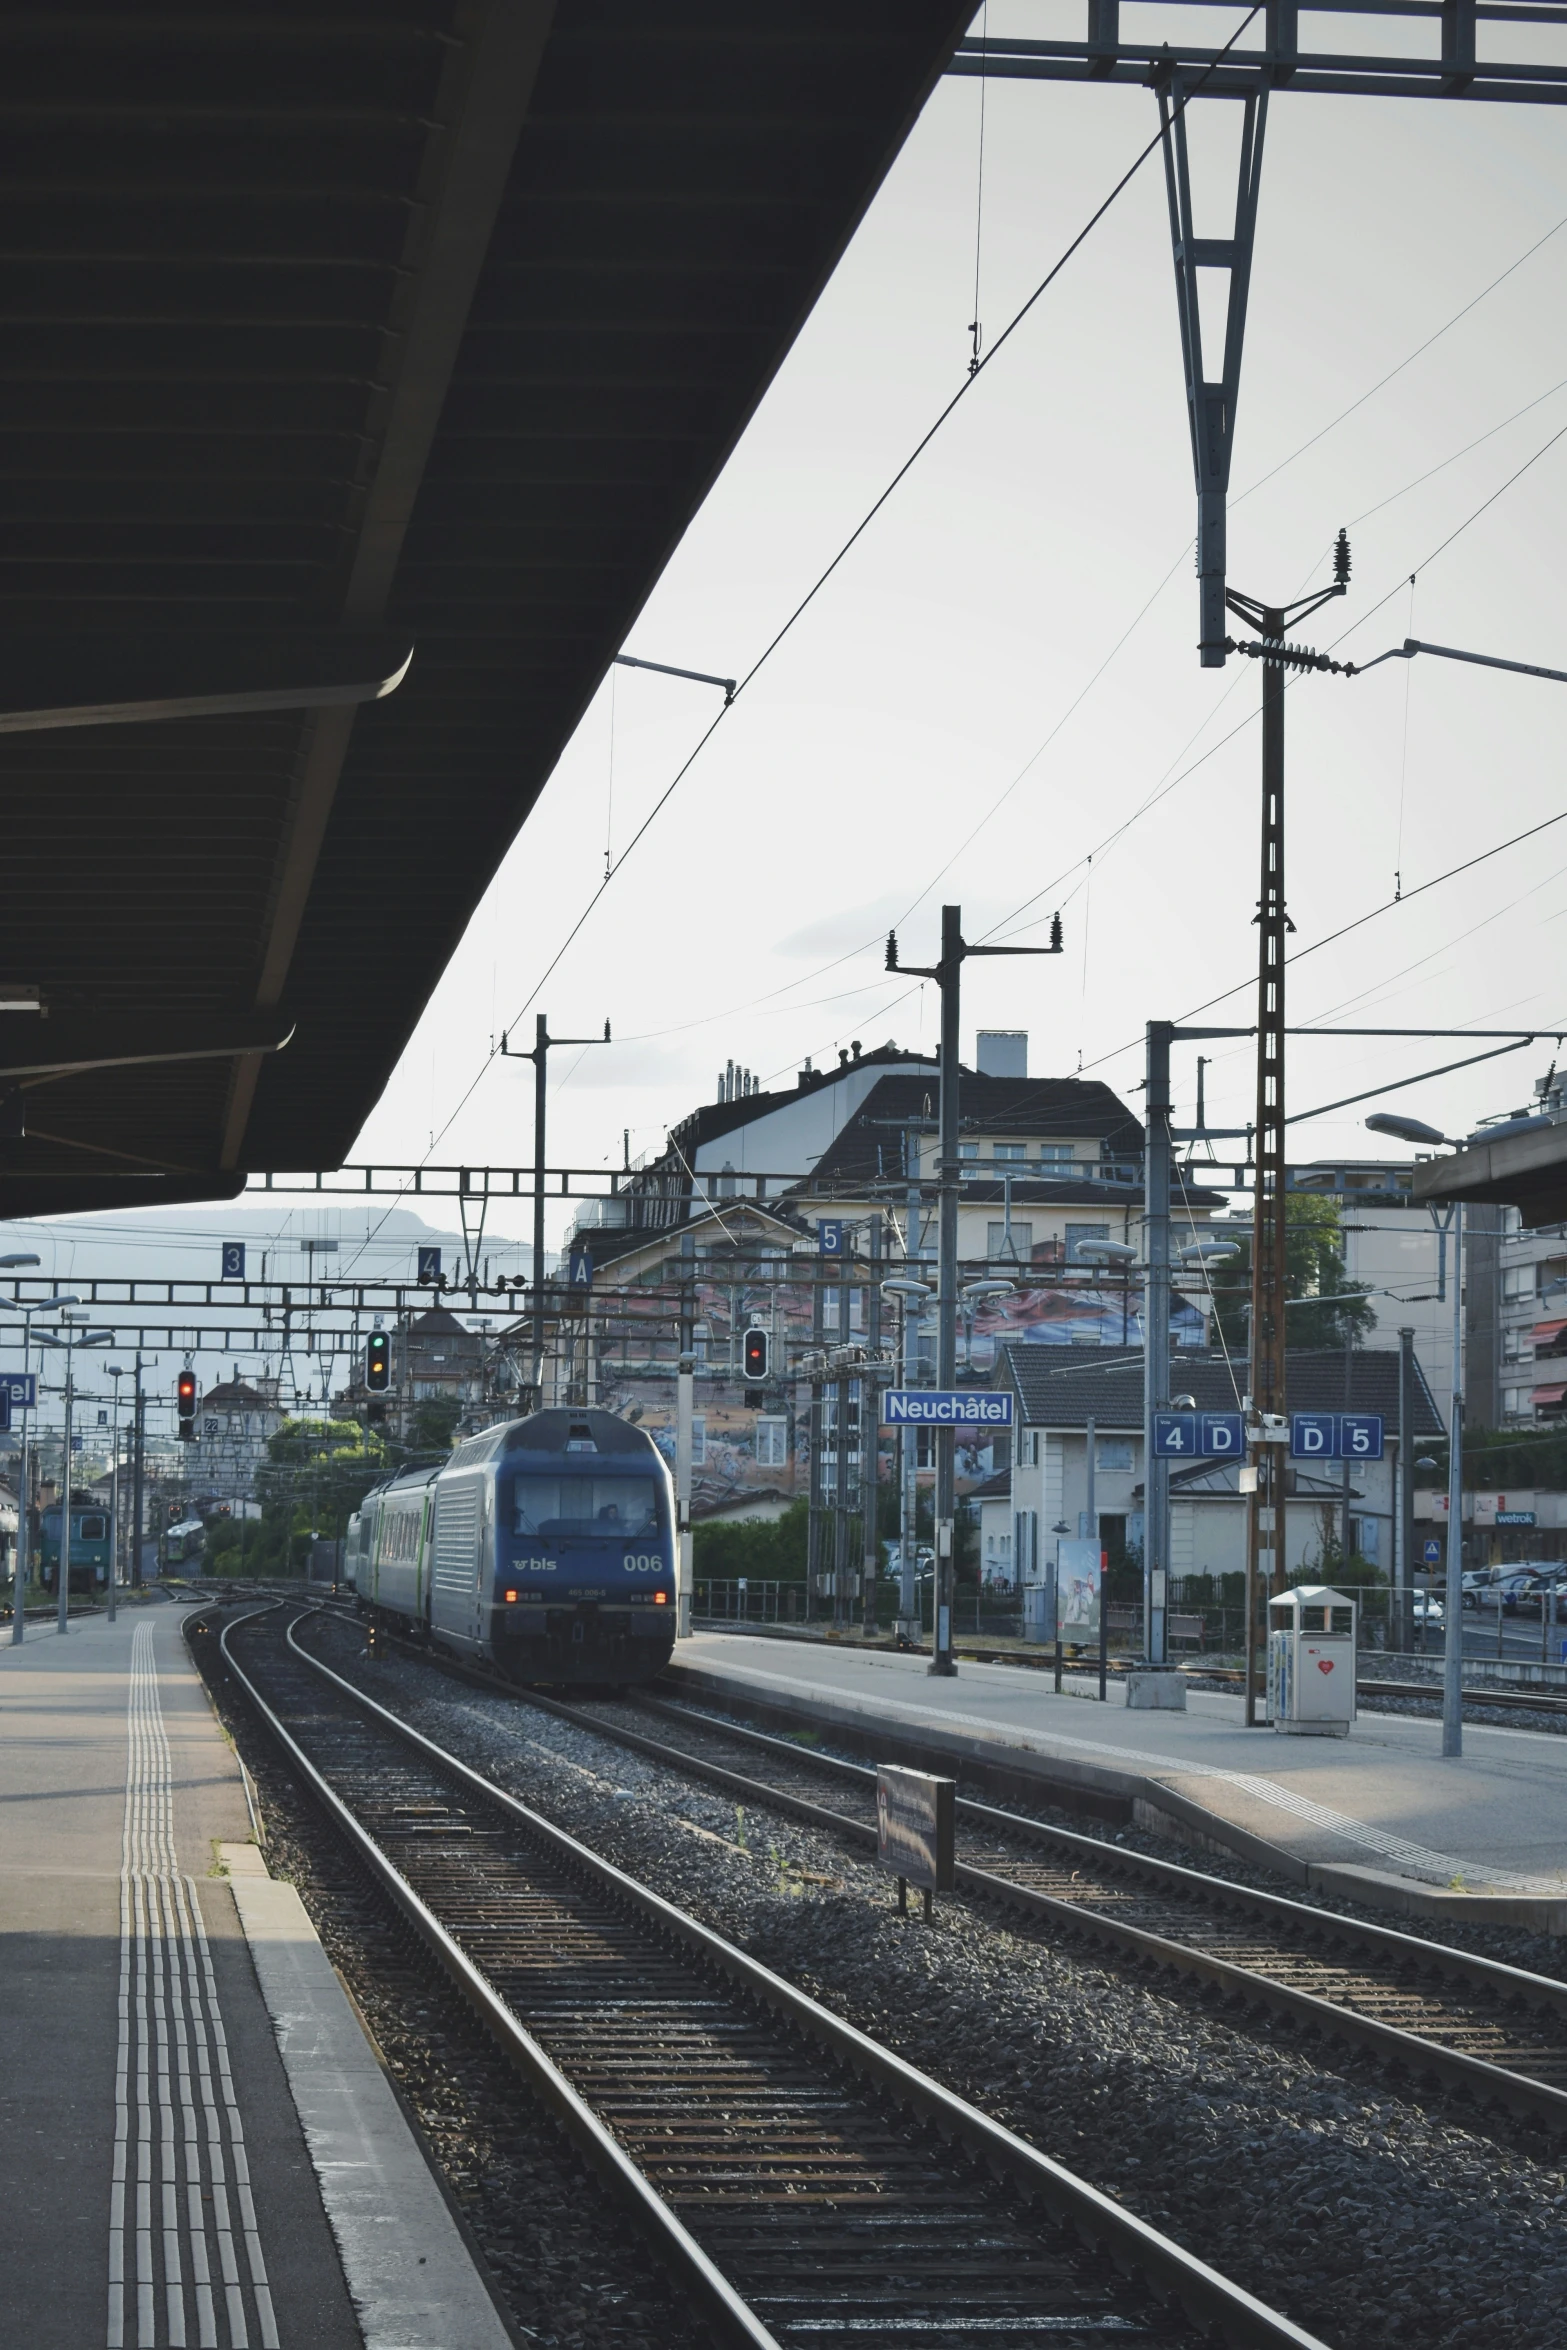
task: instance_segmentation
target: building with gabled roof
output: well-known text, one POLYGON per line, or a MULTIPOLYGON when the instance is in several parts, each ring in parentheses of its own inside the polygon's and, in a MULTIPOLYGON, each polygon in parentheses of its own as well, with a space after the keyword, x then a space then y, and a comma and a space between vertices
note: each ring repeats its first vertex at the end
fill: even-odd
MULTIPOLYGON (((1088 1421, 1095 1423, 1096 1509, 1109 1550, 1141 1552, 1144 1529, 1143 1353, 1140 1348, 1047 1349, 1009 1343, 1001 1348, 992 1381, 1014 1394, 1013 1484, 1014 1554, 1021 1580, 1031 1560, 1044 1573, 1057 1524, 1086 1533, 1088 1421)), ((1302 1412, 1358 1412, 1380 1415, 1385 1428, 1385 1458, 1355 1464, 1348 1490, 1351 1548, 1386 1574, 1392 1566, 1397 1466, 1401 1450, 1398 1350, 1390 1348, 1292 1350, 1286 1357, 1287 1409, 1302 1412)), ((1234 1463, 1201 1462, 1171 1471, 1171 1575, 1244 1569, 1246 1509, 1234 1463)), ((1286 1463, 1283 1553, 1290 1570, 1316 1567, 1346 1496, 1341 1472, 1286 1463)), ((1171 1388, 1192 1396, 1198 1412, 1235 1412, 1246 1387, 1246 1363, 1217 1351, 1190 1350, 1171 1366, 1171 1388)), ((1443 1419, 1415 1358, 1413 1447, 1443 1438, 1443 1419)))

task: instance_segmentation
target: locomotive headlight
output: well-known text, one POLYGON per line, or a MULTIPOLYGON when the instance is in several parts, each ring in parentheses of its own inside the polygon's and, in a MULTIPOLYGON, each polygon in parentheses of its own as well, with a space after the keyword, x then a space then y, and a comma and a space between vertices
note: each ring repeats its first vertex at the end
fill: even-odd
POLYGON ((518 1597, 518 1593, 516 1589, 508 1589, 505 1593, 505 1600, 509 1603, 517 1602, 518 1597))
POLYGON ((654 1594, 654 1601, 656 1605, 663 1605, 667 1604, 667 1595, 661 1591, 654 1594))

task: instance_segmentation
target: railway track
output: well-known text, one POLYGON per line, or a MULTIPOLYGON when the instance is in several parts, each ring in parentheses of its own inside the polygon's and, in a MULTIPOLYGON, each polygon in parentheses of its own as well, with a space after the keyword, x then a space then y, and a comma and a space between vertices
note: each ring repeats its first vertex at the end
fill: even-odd
MULTIPOLYGON (((1332 2038, 1371 2048, 1416 2080, 1428 2078, 1567 2137, 1567 1983, 1127 1850, 1107 1841, 959 1797, 959 1887, 1205 1982, 1228 1995, 1282 2013, 1332 2038)), ((795 1742, 651 1697, 575 1705, 530 1691, 528 1701, 748 1803, 769 1806, 870 1849, 875 1845, 875 1769, 808 1751, 795 1742), (652 1715, 660 1734, 625 1719, 652 1715)))
POLYGON ((298 1771, 584 2153, 640 2217, 722 2338, 763 2350, 794 2341, 839 2350, 879 2337, 937 2334, 955 2350, 1047 2337, 1067 2350, 1113 2335, 1131 2350, 1177 2350, 1212 2338, 1265 2350, 1321 2350, 1312 2337, 557 1828, 385 1710, 300 1646, 293 1610, 271 1608, 227 1626, 222 1652, 246 1696, 298 1771))

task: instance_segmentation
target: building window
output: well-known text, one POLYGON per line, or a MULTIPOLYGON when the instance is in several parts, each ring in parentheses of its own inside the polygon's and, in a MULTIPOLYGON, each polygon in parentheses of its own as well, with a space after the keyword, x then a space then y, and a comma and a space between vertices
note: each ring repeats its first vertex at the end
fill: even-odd
POLYGON ((1069 1222, 1065 1227, 1066 1255, 1068 1262, 1080 1262, 1079 1252, 1081 1243, 1109 1239, 1110 1229, 1107 1223, 1086 1224, 1069 1222))
POLYGON ((993 1146, 993 1157, 998 1164, 1008 1164, 1026 1161, 1028 1148, 1023 1143, 998 1143, 993 1146))
POLYGON ((991 1259, 1015 1259, 1020 1262, 1030 1258, 1032 1247, 1032 1222, 1013 1219, 1009 1231, 1005 1220, 987 1223, 987 1257, 991 1259))
POLYGON ((1535 1292, 1535 1269, 1529 1265, 1505 1269, 1503 1275, 1503 1299, 1515 1300, 1530 1296, 1535 1292))
POLYGON ((1133 1466, 1132 1440, 1128 1438, 1101 1438, 1096 1441, 1095 1454, 1096 1470, 1109 1473, 1130 1473, 1133 1466))
POLYGON ((960 1174, 964 1178, 976 1177, 980 1172, 979 1159, 979 1145, 975 1143, 960 1143, 958 1147, 959 1158, 961 1163, 960 1174))
POLYGON ((1074 1160, 1073 1146, 1069 1143, 1047 1143, 1040 1146, 1040 1160, 1042 1165, 1049 1167, 1065 1167, 1070 1168, 1074 1160))
POLYGON ((1530 1391, 1526 1388, 1513 1387, 1504 1390, 1503 1401, 1504 1412, 1509 1415, 1518 1416, 1525 1415, 1530 1411, 1531 1399, 1530 1391))
POLYGON ((756 1459, 759 1466, 776 1468, 786 1466, 788 1458, 788 1423, 784 1417, 758 1418, 756 1425, 756 1459))

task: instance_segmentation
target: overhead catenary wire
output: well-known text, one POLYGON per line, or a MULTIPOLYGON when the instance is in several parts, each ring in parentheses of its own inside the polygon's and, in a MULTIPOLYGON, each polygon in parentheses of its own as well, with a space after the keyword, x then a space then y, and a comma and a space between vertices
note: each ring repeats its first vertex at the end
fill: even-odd
MULTIPOLYGON (((847 558, 948 421, 1162 143, 1163 126, 1150 137, 1010 319, 1000 335, 961 382, 845 540, 749 666, 609 870, 507 1026, 509 1031, 529 1010, 610 886, 730 713, 847 558)), ((1178 116, 1199 94, 1219 63, 1261 12, 1261 0, 1255 2, 1209 66, 1182 93, 1174 110, 1178 116)), ((429 1156, 471 1098, 494 1057, 488 1055, 431 1143, 429 1156)))

